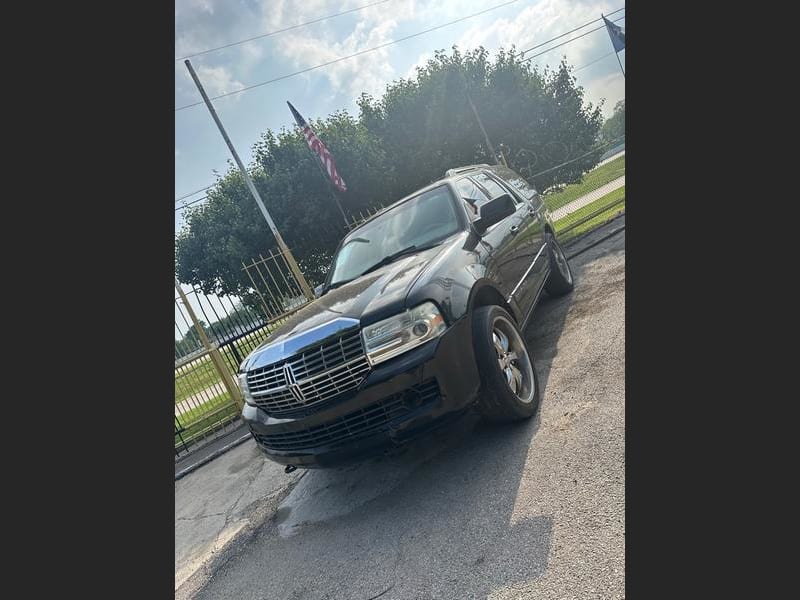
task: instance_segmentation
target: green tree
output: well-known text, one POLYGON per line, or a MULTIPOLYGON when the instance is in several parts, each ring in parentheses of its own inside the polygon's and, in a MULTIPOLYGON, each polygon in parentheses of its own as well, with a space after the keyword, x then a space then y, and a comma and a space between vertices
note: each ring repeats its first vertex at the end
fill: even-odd
MULTIPOLYGON (((199 333, 195 325, 193 324, 182 338, 181 340, 176 342, 176 357, 181 358, 203 347, 199 333)), ((198 321, 203 330, 209 338, 213 338, 208 326, 204 321, 200 320, 198 321)))
POLYGON ((601 130, 601 142, 606 143, 614 141, 624 137, 625 133, 625 98, 616 103, 612 116, 603 123, 601 130))
POLYGON ((599 107, 584 103, 583 90, 576 86, 568 65, 563 61, 556 71, 532 69, 515 50, 500 50, 493 63, 489 61, 488 52, 482 47, 462 55, 455 46, 451 54, 440 51, 422 67, 417 68, 416 78, 390 83, 380 101, 363 94, 360 100, 361 120, 380 140, 394 167, 400 196, 441 177, 448 168, 478 162, 494 162, 468 101, 468 95, 477 110, 493 146, 502 145, 508 149, 506 157, 510 165, 543 189, 555 182, 570 183, 579 180, 584 172, 597 163, 597 156, 589 156, 537 178, 538 173, 586 153, 594 146, 602 119, 599 107))
MULTIPOLYGON (((249 167, 256 187, 309 282, 314 285, 322 282, 332 253, 345 231, 342 218, 331 196, 331 189, 317 166, 301 132, 283 130, 277 133, 268 130, 254 147, 255 163, 249 167)), ((274 239, 255 202, 247 190, 241 174, 232 167, 208 193, 208 201, 185 214, 186 223, 176 240, 176 272, 180 281, 197 285, 205 293, 240 295, 250 307, 259 306, 250 293, 252 285, 242 266, 242 262, 276 248, 274 239)), ((393 182, 386 166, 384 153, 377 141, 362 124, 346 113, 338 111, 326 119, 309 122, 336 159, 337 168, 347 183, 348 191, 339 197, 345 211, 353 215, 369 207, 384 205, 392 200, 393 182)))
MULTIPOLYGON (((596 143, 602 120, 600 109, 584 102, 583 88, 578 87, 565 61, 554 71, 533 69, 514 49, 499 51, 493 62, 484 47, 462 54, 455 46, 450 54, 440 51, 411 77, 390 83, 379 100, 365 94, 360 97, 358 119, 342 111, 310 123, 331 151, 349 190, 339 197, 348 215, 394 201, 443 176, 448 168, 479 162, 494 163, 467 99, 471 98, 495 148, 503 144, 509 164, 542 190, 555 183, 577 182, 599 159, 596 153, 539 176, 540 172, 587 153, 596 143)), ((254 164, 249 166, 254 182, 286 242, 312 286, 323 281, 333 251, 345 230, 329 188, 299 130, 266 131, 254 148, 254 164)), ((207 202, 185 213, 186 224, 176 239, 176 272, 180 281, 195 284, 207 293, 240 295, 248 306, 259 306, 251 294, 252 285, 241 263, 276 246, 273 239, 239 172, 232 166, 209 192, 207 202)))

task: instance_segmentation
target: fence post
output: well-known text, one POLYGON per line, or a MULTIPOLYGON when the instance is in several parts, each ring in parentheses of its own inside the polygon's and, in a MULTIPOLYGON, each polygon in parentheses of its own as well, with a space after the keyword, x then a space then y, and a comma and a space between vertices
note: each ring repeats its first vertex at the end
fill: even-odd
POLYGON ((212 361, 221 378, 226 389, 234 401, 241 409, 244 404, 242 396, 237 384, 234 381, 217 348, 212 345, 205 332, 199 322, 193 309, 180 285, 179 281, 175 277, 175 287, 185 307, 200 338, 203 345, 209 353, 212 361))

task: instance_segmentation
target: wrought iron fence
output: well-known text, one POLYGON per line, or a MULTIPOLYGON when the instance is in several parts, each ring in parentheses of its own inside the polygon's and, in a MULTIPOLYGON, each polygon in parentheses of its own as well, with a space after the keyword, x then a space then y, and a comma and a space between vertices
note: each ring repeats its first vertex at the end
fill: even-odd
POLYGON ((175 370, 175 445, 176 457, 234 423, 239 417, 242 405, 242 398, 233 376, 235 372, 220 350, 220 339, 224 331, 241 311, 226 312, 222 299, 214 302, 194 288, 180 285, 176 279, 175 314, 176 339, 175 370), (212 322, 203 319, 209 319, 209 311, 219 318, 212 322), (226 315, 222 319, 218 316, 221 311, 226 315))
POLYGON ((294 312, 313 299, 306 297, 299 283, 293 274, 284 252, 269 250, 266 258, 262 253, 255 258, 242 262, 242 269, 247 275, 260 301, 264 314, 270 320, 276 320, 294 312))
POLYGON ((385 208, 383 205, 377 205, 375 206, 361 210, 356 214, 351 215, 351 220, 347 226, 348 232, 365 222, 370 218, 385 208))
POLYGON ((175 426, 175 443, 176 457, 194 450, 240 424, 242 401, 235 379, 239 366, 246 356, 267 339, 271 331, 308 302, 282 253, 268 250, 268 256, 263 255, 242 263, 253 285, 252 292, 260 301, 256 307, 228 296, 206 295, 192 285, 176 285, 175 426))
MULTIPOLYGON (((191 285, 176 286, 175 427, 175 443, 176 457, 191 451, 239 424, 242 401, 235 379, 236 372, 243 359, 269 336, 272 330, 311 300, 302 291, 282 253, 270 250, 242 262, 242 268, 252 285, 252 294, 259 299, 255 306, 234 298, 206 295, 191 285)), ((596 150, 608 154, 576 183, 552 186, 541 193, 562 241, 567 243, 625 212, 625 157, 623 140, 621 145, 596 150)), ((568 169, 571 160, 545 171, 531 174, 517 165, 509 164, 537 188, 537 179, 546 174, 549 181, 560 179, 558 169, 568 169)), ((384 206, 374 206, 352 215, 348 231, 375 215, 384 206)))

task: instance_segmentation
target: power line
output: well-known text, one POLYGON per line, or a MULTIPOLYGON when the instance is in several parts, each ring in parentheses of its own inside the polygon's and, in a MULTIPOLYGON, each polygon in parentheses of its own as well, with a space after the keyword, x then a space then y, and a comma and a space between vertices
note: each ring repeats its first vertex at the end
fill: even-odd
POLYGON ((208 195, 203 197, 184 204, 180 206, 175 208, 175 212, 182 210, 191 205, 202 201, 208 199, 208 195))
MULTIPOLYGON (((325 66, 396 43, 459 22, 516 2, 518 0, 511 0, 511 1, 462 18, 400 39, 391 41, 371 49, 367 49, 348 56, 339 58, 329 62, 318 65, 290 74, 258 84, 253 85, 236 91, 222 94, 211 99, 216 99, 241 92, 270 83, 325 66)), ((580 26, 534 46, 523 51, 521 54, 540 47, 565 36, 602 19, 603 18, 590 21, 580 26)), ((541 52, 524 60, 530 60, 595 31, 604 28, 601 26, 541 52)), ((575 72, 587 67, 613 54, 613 51, 596 59, 573 70, 575 72)), ((213 184, 206 187, 176 199, 176 202, 183 199, 209 189, 217 184, 213 184)), ((188 108, 202 104, 202 102, 187 105, 175 109, 175 112, 188 108)), ((176 211, 203 200, 208 197, 205 197, 186 204, 176 209, 176 211)), ((624 7, 608 13, 608 16, 625 9, 624 7)), ((612 20, 613 23, 624 19, 624 16, 612 20)))
MULTIPOLYGON (((602 16, 601 18, 592 20, 578 27, 537 45, 522 51, 522 55, 529 51, 540 47, 548 43, 556 40, 591 24, 602 20, 602 16)), ((611 15, 625 9, 625 7, 616 10, 608 13, 607 17, 611 15)))
MULTIPOLYGON (((592 29, 582 34, 556 45, 549 48, 530 57, 523 59, 522 62, 531 60, 548 52, 552 50, 574 41, 591 33, 605 28, 605 25, 592 29)), ((616 19, 610 20, 613 22, 620 21, 626 18, 623 16, 616 19)))
POLYGON ((217 184, 212 184, 208 186, 201 189, 184 195, 175 199, 176 202, 197 194, 207 190, 217 184))
POLYGON ((572 70, 573 73, 585 68, 601 60, 614 54, 615 52, 612 51, 592 61, 572 70))
MULTIPOLYGON (((517 2, 520 0, 511 0, 506 2, 440 25, 394 40, 342 57, 285 75, 263 82, 241 88, 241 89, 211 97, 212 100, 221 98, 236 94, 285 79, 339 62, 364 54, 375 51, 394 44, 446 27, 509 5, 517 2)), ((195 103, 175 108, 175 112, 204 104, 200 101, 195 103)))
POLYGON ((299 24, 262 34, 249 38, 191 54, 181 57, 175 59, 176 62, 182 60, 228 48, 288 31, 354 12, 362 10, 369 7, 387 2, 390 0, 378 0, 378 1, 331 15, 319 18, 299 24))

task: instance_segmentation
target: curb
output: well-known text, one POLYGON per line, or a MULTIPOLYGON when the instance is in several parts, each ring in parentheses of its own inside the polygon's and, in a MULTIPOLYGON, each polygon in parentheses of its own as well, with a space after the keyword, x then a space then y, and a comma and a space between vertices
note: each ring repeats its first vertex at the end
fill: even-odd
POLYGON ((245 441, 252 438, 251 434, 249 432, 240 438, 214 451, 204 458, 175 474, 175 481, 177 481, 200 467, 220 456, 229 450, 239 445, 245 441))
MULTIPOLYGON (((614 230, 589 244, 568 255, 567 258, 569 260, 590 249, 619 233, 625 229, 625 225, 622 226, 614 230)), ((573 240, 566 246, 565 250, 572 249, 580 240, 584 239, 593 233, 597 231, 597 228, 573 240)), ((602 227, 612 223, 621 217, 625 216, 625 212, 611 219, 601 226, 602 227)))

